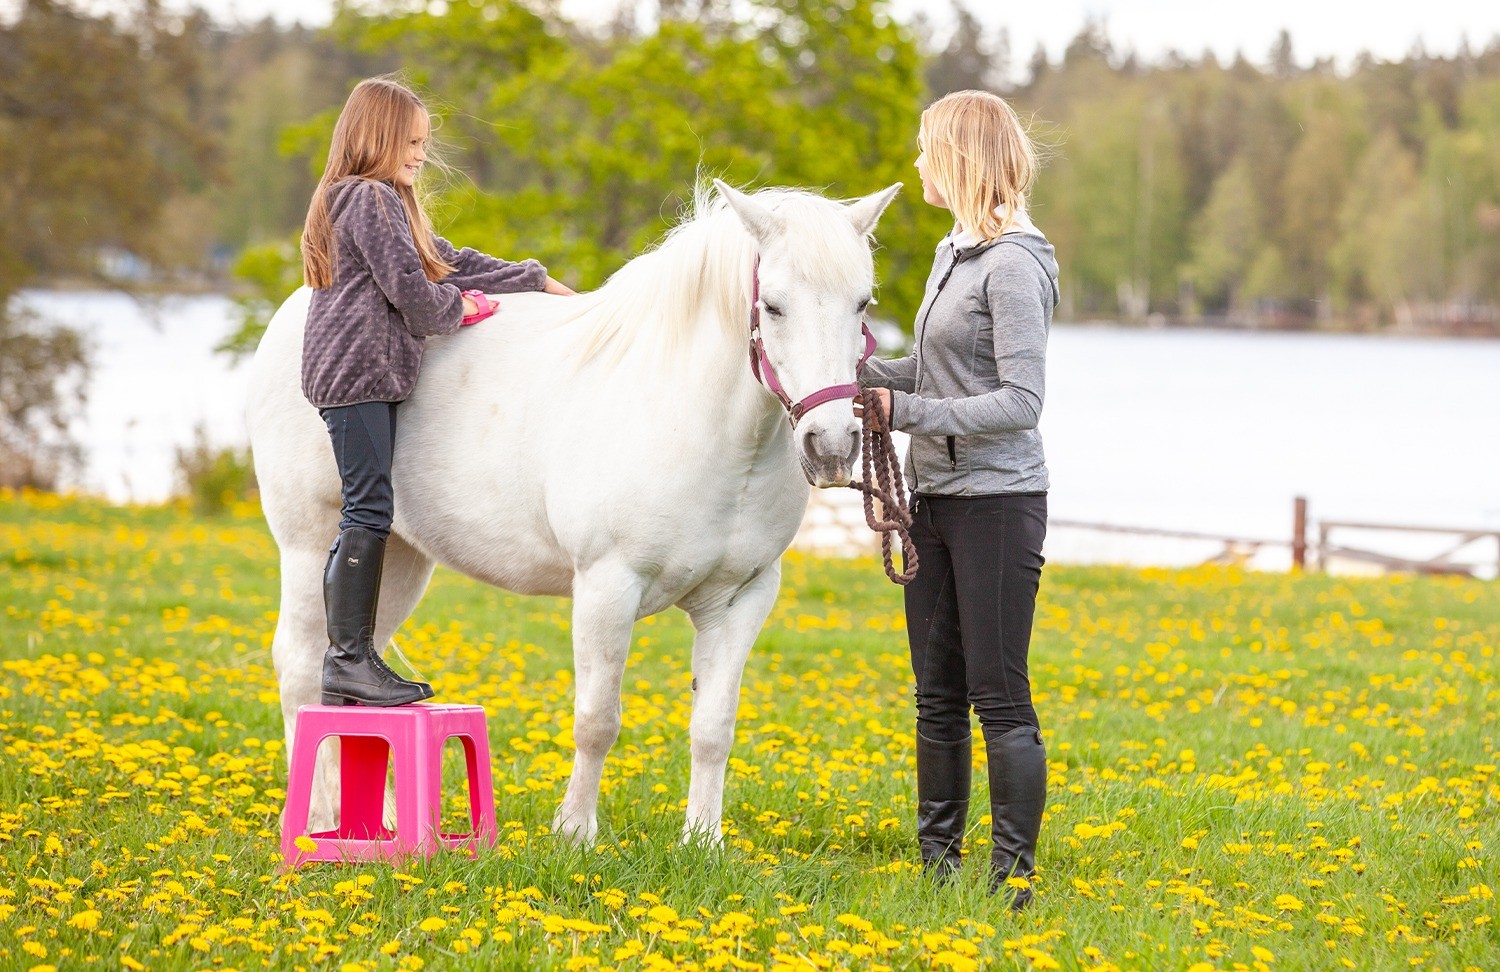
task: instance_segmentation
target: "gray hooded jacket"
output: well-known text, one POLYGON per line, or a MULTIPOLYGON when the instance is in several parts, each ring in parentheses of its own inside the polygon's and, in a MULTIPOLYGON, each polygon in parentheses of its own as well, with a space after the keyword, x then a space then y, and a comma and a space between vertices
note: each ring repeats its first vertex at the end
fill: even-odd
POLYGON ((940 243, 916 322, 914 353, 896 360, 871 359, 861 372, 860 384, 892 388, 893 427, 911 434, 905 469, 912 492, 948 495, 976 495, 1043 492, 1050 486, 1038 425, 1044 398, 1046 341, 1053 311, 1059 298, 1058 271, 1053 248, 1022 213, 1011 231, 990 243, 952 233, 940 243))

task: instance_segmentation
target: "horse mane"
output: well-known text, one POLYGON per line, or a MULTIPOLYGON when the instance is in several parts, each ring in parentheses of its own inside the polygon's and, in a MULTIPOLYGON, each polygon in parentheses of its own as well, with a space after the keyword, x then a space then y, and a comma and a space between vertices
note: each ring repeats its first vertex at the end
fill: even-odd
MULTIPOLYGON (((583 322, 586 329, 581 364, 605 355, 616 362, 632 347, 648 341, 669 352, 693 332, 705 310, 711 310, 728 336, 743 340, 748 330, 756 243, 726 201, 714 193, 708 181, 697 183, 691 208, 659 243, 620 267, 599 289, 576 298, 571 319, 583 322)), ((752 197, 785 217, 796 235, 799 269, 808 276, 851 291, 858 287, 861 273, 870 274, 872 262, 868 244, 849 232, 839 203, 805 190, 777 188, 757 191, 752 197)))

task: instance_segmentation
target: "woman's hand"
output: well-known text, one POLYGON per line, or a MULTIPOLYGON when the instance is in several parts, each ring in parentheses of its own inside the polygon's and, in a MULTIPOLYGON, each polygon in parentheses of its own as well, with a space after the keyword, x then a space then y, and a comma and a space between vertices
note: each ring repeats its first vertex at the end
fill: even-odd
POLYGON ((548 276, 542 292, 550 294, 561 295, 565 296, 572 295, 576 295, 576 291, 548 276))
MULTIPOLYGON (((881 410, 888 420, 891 414, 892 401, 890 389, 882 387, 870 387, 862 390, 864 394, 872 393, 876 396, 881 410)), ((855 398, 853 405, 855 418, 863 419, 863 409, 859 398, 855 398)))

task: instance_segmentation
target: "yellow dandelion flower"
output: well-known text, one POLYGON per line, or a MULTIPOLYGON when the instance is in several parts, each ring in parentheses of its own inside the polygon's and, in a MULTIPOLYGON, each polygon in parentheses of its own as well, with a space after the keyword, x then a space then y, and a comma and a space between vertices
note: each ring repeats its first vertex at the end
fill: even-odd
POLYGON ((1033 968, 1044 970, 1056 970, 1062 968, 1057 960, 1050 954, 1033 947, 1027 947, 1020 950, 1022 955, 1032 963, 1033 968))
POLYGON ((300 835, 293 840, 295 847, 305 853, 313 853, 317 851, 319 846, 317 841, 306 835, 300 835))
POLYGON ((91 931, 97 928, 99 920, 102 916, 100 911, 89 909, 76 914, 67 922, 71 927, 91 931))
POLYGON ((441 931, 448 927, 448 921, 439 917, 434 916, 423 919, 419 924, 418 927, 422 932, 433 933, 441 931))
POLYGON ((647 916, 653 920, 665 923, 672 923, 678 921, 679 917, 678 913, 670 907, 665 905, 657 905, 647 910, 647 916))

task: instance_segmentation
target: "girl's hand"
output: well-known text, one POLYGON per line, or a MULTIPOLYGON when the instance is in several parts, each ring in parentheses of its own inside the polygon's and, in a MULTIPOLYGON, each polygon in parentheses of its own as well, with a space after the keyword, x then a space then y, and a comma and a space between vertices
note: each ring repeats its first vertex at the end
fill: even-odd
POLYGON ((462 296, 463 313, 462 317, 468 317, 478 313, 478 307, 476 302, 471 298, 467 296, 462 296))
MULTIPOLYGON (((865 388, 864 393, 874 393, 878 400, 883 414, 889 419, 892 405, 890 389, 882 387, 865 388)), ((863 410, 860 400, 856 398, 853 405, 855 418, 863 418, 863 410)))
POLYGON ((561 295, 565 296, 572 295, 576 295, 576 291, 548 276, 542 292, 550 294, 561 295))

